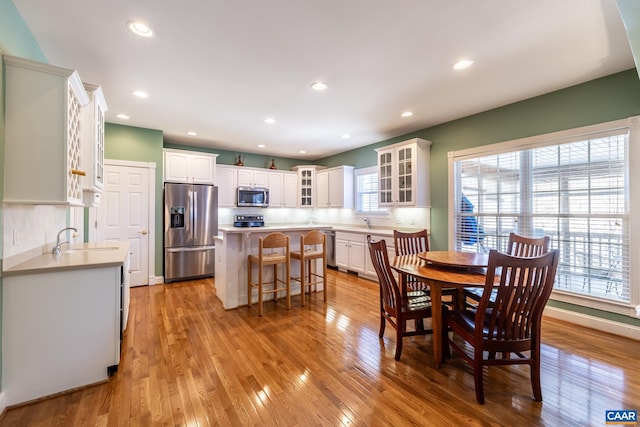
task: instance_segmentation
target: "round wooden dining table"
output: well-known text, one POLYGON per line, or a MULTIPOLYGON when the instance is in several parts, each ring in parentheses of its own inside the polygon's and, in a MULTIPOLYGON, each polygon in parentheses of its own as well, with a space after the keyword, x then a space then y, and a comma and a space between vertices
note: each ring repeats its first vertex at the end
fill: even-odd
MULTIPOLYGON (((486 279, 486 268, 475 264, 483 263, 482 257, 466 256, 461 252, 448 252, 450 263, 445 262, 447 257, 445 252, 438 252, 438 263, 429 262, 429 251, 418 254, 396 256, 391 263, 391 268, 403 275, 409 275, 429 286, 432 305, 432 321, 434 357, 436 367, 439 367, 442 361, 442 354, 443 338, 441 330, 442 324, 442 289, 462 289, 466 287, 484 287, 486 279), (473 263, 465 265, 464 258, 475 259, 473 263)), ((401 283, 405 284, 407 280, 401 280, 401 283)), ((465 301, 458 301, 459 306, 465 301)), ((404 294, 406 289, 401 289, 404 294)))

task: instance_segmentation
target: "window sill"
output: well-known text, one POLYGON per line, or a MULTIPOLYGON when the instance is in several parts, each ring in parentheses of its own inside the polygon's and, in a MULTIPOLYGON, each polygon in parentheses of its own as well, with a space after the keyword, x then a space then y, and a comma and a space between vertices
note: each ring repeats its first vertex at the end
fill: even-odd
POLYGON ((580 306, 595 309, 627 316, 634 318, 640 318, 640 312, 638 312, 638 308, 628 303, 610 301, 606 301, 587 296, 575 294, 559 290, 554 290, 550 298, 552 300, 580 306))

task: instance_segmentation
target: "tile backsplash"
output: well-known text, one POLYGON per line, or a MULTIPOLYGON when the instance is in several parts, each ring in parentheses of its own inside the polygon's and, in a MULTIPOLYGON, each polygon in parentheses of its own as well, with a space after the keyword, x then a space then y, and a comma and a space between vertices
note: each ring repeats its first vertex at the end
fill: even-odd
POLYGON ((65 227, 67 222, 67 207, 55 205, 35 205, 3 204, 3 249, 4 269, 22 261, 20 254, 30 257, 46 249, 47 244, 54 241, 59 230, 65 227))
POLYGON ((364 227, 368 227, 364 219, 368 218, 372 228, 430 228, 430 208, 392 208, 383 214, 367 215, 355 213, 352 209, 299 209, 293 208, 289 209, 273 208, 219 208, 219 225, 226 226, 232 225, 236 214, 257 214, 264 215, 266 225, 295 224, 305 224, 312 223, 364 227))

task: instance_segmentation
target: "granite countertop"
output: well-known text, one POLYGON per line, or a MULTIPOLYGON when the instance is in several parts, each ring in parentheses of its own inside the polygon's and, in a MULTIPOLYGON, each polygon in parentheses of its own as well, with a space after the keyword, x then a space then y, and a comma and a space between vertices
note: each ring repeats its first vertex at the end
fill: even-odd
POLYGON ((45 273, 83 269, 117 266, 122 265, 128 254, 129 248, 129 241, 109 241, 105 242, 74 244, 70 246, 63 245, 62 250, 60 255, 54 255, 50 253, 41 254, 37 256, 3 271, 3 276, 6 277, 26 274, 45 273))

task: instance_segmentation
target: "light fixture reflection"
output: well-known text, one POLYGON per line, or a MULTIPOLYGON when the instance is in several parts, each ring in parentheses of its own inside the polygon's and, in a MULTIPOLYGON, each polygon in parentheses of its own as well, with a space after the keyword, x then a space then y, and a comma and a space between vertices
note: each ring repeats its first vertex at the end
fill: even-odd
POLYGON ((453 67, 456 70, 462 70, 467 68, 471 66, 474 62, 473 60, 467 59, 463 59, 454 64, 453 67))
POLYGON ((325 83, 321 81, 316 82, 312 83, 311 87, 315 90, 318 91, 323 91, 327 89, 328 87, 329 86, 325 83))
POLYGON ((406 111, 401 114, 402 117, 411 117, 413 114, 414 113, 410 111, 406 111))
POLYGON ((119 114, 117 114, 116 117, 124 120, 129 120, 130 118, 131 117, 125 114, 121 113, 119 114))
POLYGON ((154 34, 153 30, 149 26, 144 23, 139 21, 130 20, 126 22, 127 28, 135 34, 142 37, 149 38, 153 36, 154 34))

